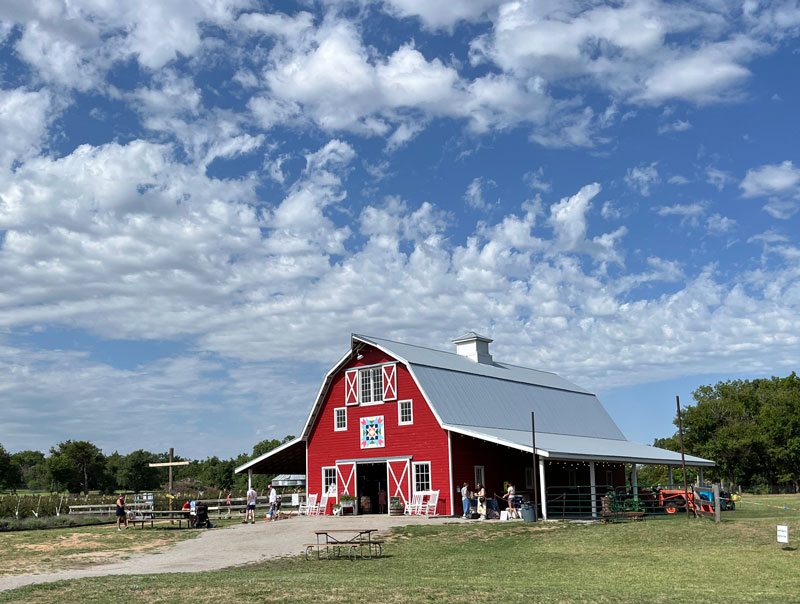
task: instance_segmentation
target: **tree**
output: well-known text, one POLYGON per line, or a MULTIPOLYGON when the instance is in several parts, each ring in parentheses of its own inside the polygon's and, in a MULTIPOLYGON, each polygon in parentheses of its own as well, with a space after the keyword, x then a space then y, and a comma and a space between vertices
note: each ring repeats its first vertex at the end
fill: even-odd
POLYGON ((0 489, 7 489, 14 490, 21 484, 21 474, 18 465, 13 461, 12 457, 0 443, 0 489))
MULTIPOLYGON (((65 458, 74 473, 72 479, 76 482, 86 496, 90 489, 97 484, 102 475, 105 459, 99 448, 87 441, 73 441, 69 440, 59 444, 57 448, 51 448, 51 457, 58 456, 65 458)), ((73 486, 75 482, 70 481, 73 486)))
POLYGON ((12 454, 12 462, 18 466, 21 476, 21 484, 30 489, 45 489, 48 485, 47 471, 45 463, 45 455, 41 451, 29 450, 25 450, 12 454))
POLYGON ((752 488, 762 486, 774 492, 781 484, 795 491, 800 490, 800 378, 794 373, 784 378, 733 380, 700 387, 692 393, 697 404, 683 408, 684 441, 686 453, 714 460, 718 466, 707 471, 710 478, 720 478, 752 488))
POLYGON ((158 489, 160 484, 160 476, 157 468, 153 468, 149 467, 149 463, 155 462, 156 458, 155 454, 141 449, 132 452, 126 456, 121 457, 118 469, 116 474, 119 487, 126 490, 135 492, 148 491, 158 489))

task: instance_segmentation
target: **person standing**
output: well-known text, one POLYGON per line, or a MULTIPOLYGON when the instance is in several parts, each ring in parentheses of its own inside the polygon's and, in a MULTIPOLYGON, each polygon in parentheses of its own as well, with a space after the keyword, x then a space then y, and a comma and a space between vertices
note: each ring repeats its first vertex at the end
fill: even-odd
POLYGON ((470 494, 467 482, 464 482, 460 491, 462 502, 463 514, 463 518, 469 518, 470 502, 470 494))
POLYGON ((270 520, 272 521, 276 520, 276 516, 277 512, 276 508, 277 502, 277 493, 275 489, 271 483, 269 486, 270 491, 269 496, 269 505, 270 503, 269 514, 270 520))
POLYGON ((477 496, 477 511, 480 516, 479 517, 480 520, 485 520, 486 518, 487 505, 486 502, 486 494, 485 487, 480 483, 476 484, 477 496))
POLYGON ((122 531, 121 524, 122 520, 124 519, 125 530, 129 530, 129 522, 127 513, 125 509, 125 493, 119 495, 116 501, 116 517, 118 532, 122 531))
POLYGON ((189 523, 192 528, 196 525, 196 502, 194 499, 190 499, 189 518, 189 523))
POLYGON ((386 512, 386 492, 384 489, 380 489, 378 496, 379 513, 382 514, 386 512))
POLYGON ((229 491, 227 495, 226 501, 227 511, 227 518, 230 519, 231 517, 231 501, 232 491, 229 491))
POLYGON ((257 493, 251 485, 246 496, 246 515, 244 523, 247 524, 248 518, 251 520, 251 524, 255 524, 255 511, 257 500, 257 493))
POLYGON ((508 502, 508 508, 509 518, 517 518, 518 516, 516 509, 515 498, 515 488, 513 484, 509 482, 508 489, 506 494, 506 498, 508 502))

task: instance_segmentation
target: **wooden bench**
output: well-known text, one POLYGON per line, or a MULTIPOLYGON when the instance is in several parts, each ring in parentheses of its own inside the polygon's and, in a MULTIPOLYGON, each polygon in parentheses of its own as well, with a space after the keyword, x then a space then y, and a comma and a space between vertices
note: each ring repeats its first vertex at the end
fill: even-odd
POLYGON ((148 522, 151 524, 152 529, 154 525, 154 520, 151 516, 151 518, 137 518, 129 519, 129 524, 133 524, 135 530, 136 523, 140 523, 143 530, 144 524, 148 522))

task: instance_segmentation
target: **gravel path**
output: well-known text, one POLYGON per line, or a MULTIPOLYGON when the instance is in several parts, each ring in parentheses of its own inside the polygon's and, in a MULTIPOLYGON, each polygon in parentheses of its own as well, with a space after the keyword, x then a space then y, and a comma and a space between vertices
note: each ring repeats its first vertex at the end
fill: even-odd
POLYGON ((63 570, 51 573, 0 577, 0 591, 15 589, 22 586, 63 580, 113 575, 130 575, 181 572, 197 572, 220 569, 288 555, 302 554, 301 544, 314 541, 314 536, 310 532, 317 529, 334 528, 372 528, 384 530, 397 526, 451 522, 468 522, 451 518, 435 518, 374 515, 336 518, 303 516, 275 522, 260 521, 254 525, 235 525, 227 528, 204 531, 198 538, 182 541, 161 553, 135 554, 120 562, 81 569, 63 570))

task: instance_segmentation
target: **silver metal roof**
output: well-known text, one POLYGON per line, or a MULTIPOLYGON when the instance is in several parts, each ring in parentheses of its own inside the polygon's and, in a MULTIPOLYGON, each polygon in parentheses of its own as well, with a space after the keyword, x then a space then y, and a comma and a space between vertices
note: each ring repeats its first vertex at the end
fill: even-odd
POLYGON ((496 362, 490 364, 478 363, 458 354, 357 334, 353 334, 353 338, 379 347, 411 364, 421 365, 504 380, 555 388, 576 392, 587 393, 589 392, 553 373, 496 362))
POLYGON ((530 434, 531 412, 535 412, 536 430, 543 432, 625 440, 624 436, 595 395, 491 378, 479 375, 451 371, 411 363, 414 375, 434 406, 442 422, 447 424, 516 429, 527 427, 530 434))
MULTIPOLYGON (((671 465, 681 465, 680 453, 626 440, 598 438, 560 434, 540 433, 537 429, 536 438, 537 454, 556 459, 571 459, 671 465)), ((532 452, 531 434, 530 430, 508 429, 461 425, 444 425, 445 429, 504 445, 528 452, 532 452)), ((685 455, 686 463, 693 466, 714 466, 715 462, 694 456, 685 455)))
MULTIPOLYGON (((631 463, 680 464, 680 454, 627 440, 595 395, 552 373, 498 363, 479 363, 460 355, 368 336, 353 334, 353 340, 375 345, 407 364, 444 428, 531 452, 530 413, 535 413, 538 452, 545 456, 564 459, 613 460, 631 463)), ((713 466, 715 462, 686 455, 687 464, 713 466)))

